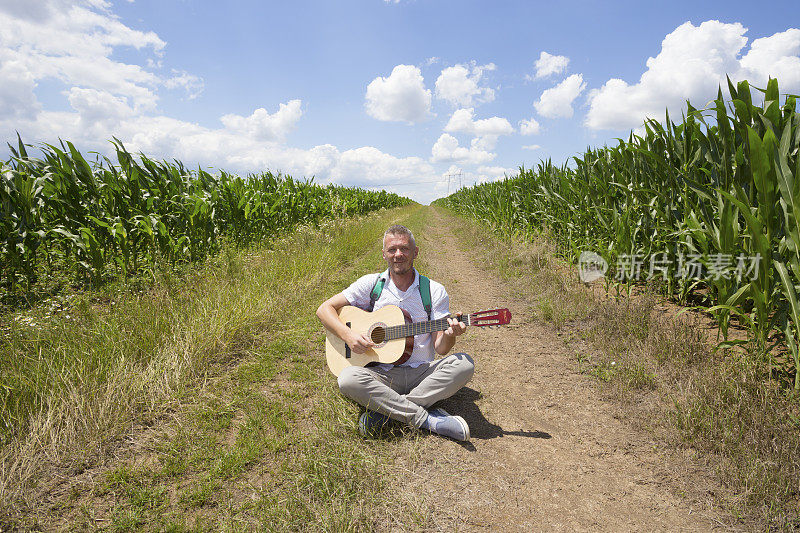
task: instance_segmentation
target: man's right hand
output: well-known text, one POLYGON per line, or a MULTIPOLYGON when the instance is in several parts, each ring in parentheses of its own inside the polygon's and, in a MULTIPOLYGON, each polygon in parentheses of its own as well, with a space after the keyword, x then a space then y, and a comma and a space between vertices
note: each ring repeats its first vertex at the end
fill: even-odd
POLYGON ((362 354, 375 345, 367 335, 356 333, 344 324, 338 318, 338 311, 344 306, 350 304, 343 294, 340 293, 330 298, 321 304, 318 309, 316 314, 324 325, 342 339, 349 346, 353 353, 362 354))
POLYGON ((348 336, 348 338, 344 340, 354 353, 359 354, 365 353, 370 348, 374 347, 375 345, 367 335, 351 332, 348 336))

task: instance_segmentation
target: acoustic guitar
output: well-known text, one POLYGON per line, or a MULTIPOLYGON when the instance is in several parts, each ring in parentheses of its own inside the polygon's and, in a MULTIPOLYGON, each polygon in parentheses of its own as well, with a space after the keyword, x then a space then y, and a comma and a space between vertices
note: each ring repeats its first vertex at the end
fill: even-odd
MULTIPOLYGON (((339 320, 355 331, 364 334, 376 345, 360 355, 351 351, 350 347, 332 331, 326 328, 326 355, 328 367, 336 377, 347 366, 366 366, 371 363, 402 364, 410 358, 414 345, 413 338, 417 335, 447 330, 450 326, 446 317, 430 321, 412 322, 407 312, 394 305, 387 305, 371 313, 353 306, 343 306, 338 313, 339 320)), ((481 311, 465 315, 461 314, 451 314, 448 318, 459 318, 466 326, 489 327, 508 324, 511 319, 511 312, 506 308, 481 311)))

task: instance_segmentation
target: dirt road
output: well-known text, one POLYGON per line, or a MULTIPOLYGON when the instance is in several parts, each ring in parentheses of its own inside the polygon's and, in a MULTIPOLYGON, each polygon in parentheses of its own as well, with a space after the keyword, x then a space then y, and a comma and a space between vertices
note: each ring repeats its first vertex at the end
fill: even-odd
POLYGON ((212 376, 201 392, 190 395, 182 410, 137 430, 109 450, 105 460, 77 471, 60 469, 50 490, 42 496, 24 530, 167 530, 174 525, 215 530, 297 530, 293 509, 308 512, 307 530, 347 530, 376 525, 377 530, 470 531, 732 531, 731 520, 713 508, 716 487, 711 476, 701 474, 681 452, 660 446, 651 435, 625 421, 619 406, 604 399, 593 378, 578 372, 575 350, 568 342, 570 326, 561 331, 532 318, 536 302, 521 298, 501 276, 482 267, 485 250, 465 250, 466 243, 451 230, 458 222, 431 208, 427 227, 417 232, 424 272, 447 287, 453 312, 507 306, 513 314, 512 325, 492 330, 472 328, 458 341, 457 350, 470 353, 477 362, 474 380, 442 406, 465 417, 471 427, 472 441, 460 443, 435 436, 414 434, 395 439, 364 440, 345 433, 340 420, 330 422, 328 410, 312 411, 313 403, 330 404, 305 382, 316 371, 332 396, 341 400, 323 364, 319 345, 306 355, 291 346, 283 349, 279 370, 270 370, 273 359, 264 358, 263 374, 277 376, 265 386, 261 378, 242 381, 242 376, 256 375, 258 358, 243 359, 245 367, 228 369, 212 376), (293 386, 304 392, 286 391, 298 418, 277 426, 295 439, 285 446, 273 426, 234 422, 262 416, 262 393, 293 386), (360 492, 359 469, 342 469, 356 450, 362 457, 361 469, 391 455, 395 460, 385 462, 393 498, 381 496, 382 508, 360 492), (348 495, 365 506, 339 520, 343 498, 336 485, 344 479, 355 482, 348 495), (239 439, 243 428, 250 428, 249 439, 239 439), (324 455, 317 462, 306 450, 324 455), (325 423, 316 428, 314 413, 325 423), (245 462, 230 462, 249 453, 245 462), (247 394, 252 386, 259 394, 247 394))
POLYGON ((675 454, 658 451, 653 437, 616 418, 617 408, 602 398, 591 378, 578 372, 575 356, 554 328, 531 319, 530 302, 517 298, 496 274, 482 270, 472 253, 463 250, 448 221, 434 211, 428 229, 417 238, 431 277, 445 284, 451 298, 451 310, 471 311, 494 307, 508 307, 514 315, 513 324, 507 328, 472 330, 459 341, 456 349, 474 355, 477 370, 472 383, 442 405, 452 413, 463 415, 472 429, 472 442, 461 444, 441 438, 423 438, 420 460, 409 460, 406 492, 419 494, 429 503, 434 519, 431 529, 475 531, 722 531, 732 530, 707 503, 682 489, 703 485, 705 480, 684 479, 683 485, 675 483, 676 471, 687 468, 675 454))

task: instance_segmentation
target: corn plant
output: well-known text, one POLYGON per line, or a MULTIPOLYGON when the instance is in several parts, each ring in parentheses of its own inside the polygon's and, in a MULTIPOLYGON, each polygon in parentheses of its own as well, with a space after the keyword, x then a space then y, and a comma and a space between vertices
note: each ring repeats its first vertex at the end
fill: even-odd
POLYGON ((751 86, 745 80, 735 85, 728 80, 729 100, 724 100, 721 88, 716 99, 708 108, 699 110, 687 103, 687 114, 676 124, 667 113, 663 123, 647 119, 642 134, 619 140, 617 145, 591 149, 572 159, 572 166, 555 167, 550 161, 540 163, 536 169, 521 168, 514 177, 461 190, 440 202, 455 210, 485 222, 506 233, 528 233, 546 230, 556 238, 561 255, 575 260, 582 249, 601 253, 612 267, 608 275, 624 278, 622 257, 636 258, 641 269, 660 263, 665 293, 682 302, 702 300, 702 307, 717 318, 724 346, 736 343, 727 339, 729 324, 734 317, 748 327, 755 352, 763 355, 775 369, 793 371, 793 387, 800 390, 800 302, 800 177, 800 120, 794 95, 781 98, 777 80, 771 79, 763 90, 763 105, 754 105, 751 86), (771 355, 776 344, 770 344, 776 330, 791 359, 786 365, 771 355), (700 265, 692 265, 690 258, 698 258, 700 265), (702 267, 701 275, 692 270, 697 266, 702 267))
POLYGON ((269 172, 241 177, 224 172, 213 175, 201 169, 190 171, 180 162, 158 162, 142 154, 137 157, 127 151, 121 142, 114 138, 116 162, 104 157, 88 162, 71 142, 62 142, 60 146, 42 145, 40 158, 31 157, 25 144, 18 138, 17 147, 11 146, 11 160, 0 163, 0 282, 10 291, 27 291, 37 283, 37 273, 52 267, 56 263, 69 266, 77 277, 96 282, 110 276, 127 277, 162 260, 171 263, 197 261, 217 251, 224 239, 243 245, 279 234, 298 224, 315 224, 324 218, 351 216, 411 202, 394 194, 331 185, 324 186, 269 172))

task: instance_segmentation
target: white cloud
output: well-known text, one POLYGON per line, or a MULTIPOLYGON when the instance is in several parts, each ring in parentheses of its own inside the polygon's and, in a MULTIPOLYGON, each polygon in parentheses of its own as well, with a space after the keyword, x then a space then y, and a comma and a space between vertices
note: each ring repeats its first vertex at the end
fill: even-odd
MULTIPOLYGON (((108 11, 109 5, 104 2, 69 2, 57 0, 26 2, 14 1, 3 3, 0 9, 5 12, 0 18, 0 64, 3 71, 11 67, 15 88, 5 87, 4 96, 8 100, 8 91, 14 90, 14 99, 31 102, 34 98, 35 85, 20 84, 21 80, 57 80, 69 88, 75 86, 111 93, 116 97, 127 99, 134 108, 141 110, 154 109, 157 99, 155 88, 163 82, 158 76, 138 65, 125 63, 112 59, 114 48, 122 46, 148 50, 159 58, 166 44, 155 33, 134 30, 126 26, 108 11)), ((11 114, 7 108, 0 108, 0 115, 7 116, 11 114)))
POLYGON ((781 88, 784 92, 788 90, 795 93, 800 92, 800 29, 793 28, 783 32, 768 37, 756 39, 752 42, 749 52, 739 61, 743 71, 738 76, 743 76, 760 86, 766 86, 766 82, 770 76, 777 79, 781 88))
POLYGON ((376 77, 367 87, 365 108, 368 114, 381 121, 402 121, 413 123, 426 119, 429 113, 431 102, 431 91, 425 89, 423 77, 419 68, 412 65, 396 65, 389 77, 376 77))
POLYGON ((271 115, 263 108, 256 109, 253 114, 247 117, 234 114, 228 114, 221 117, 221 122, 230 130, 247 136, 253 139, 269 141, 282 141, 288 132, 294 128, 302 115, 302 102, 298 98, 279 105, 278 111, 271 115))
POLYGON ((474 111, 471 107, 466 109, 459 109, 454 112, 444 129, 447 132, 456 132, 472 134, 478 136, 483 136, 490 135, 494 136, 505 135, 509 135, 515 131, 507 119, 495 116, 487 119, 474 120, 474 111))
POLYGON ((542 51, 538 60, 535 61, 535 65, 536 71, 535 78, 541 78, 556 74, 560 74, 565 71, 569 63, 569 58, 565 56, 552 55, 544 51, 542 51))
POLYGON ((6 0, 0 3, 0 12, 10 17, 33 21, 48 19, 53 14, 50 5, 54 2, 49 2, 26 0, 6 0))
POLYGON ((0 102, 0 119, 7 119, 34 118, 42 108, 36 97, 34 91, 36 85, 34 76, 22 65, 16 61, 0 63, 0 102))
POLYGON ((746 79, 754 86, 764 87, 770 75, 777 78, 782 92, 799 92, 800 86, 800 29, 793 28, 770 36, 754 40, 746 54, 739 58, 747 43, 746 28, 739 23, 727 23, 711 20, 696 26, 687 21, 665 37, 658 55, 647 59, 647 69, 641 76, 638 83, 631 85, 620 79, 610 79, 600 88, 589 92, 589 111, 584 123, 591 129, 629 129, 641 126, 646 117, 662 120, 667 107, 676 115, 688 99, 699 107, 716 97, 718 86, 726 87, 726 73, 734 82, 746 79))
POLYGON ((525 135, 538 135, 541 131, 541 125, 533 118, 528 119, 524 119, 519 122, 520 134, 525 135))
MULTIPOLYGON (((429 162, 419 157, 396 157, 369 146, 342 151, 330 144, 318 145, 306 150, 281 144, 280 139, 266 141, 247 128, 257 129, 276 122, 260 119, 280 115, 281 110, 271 115, 257 112, 248 117, 235 116, 235 126, 245 128, 240 130, 227 127, 211 128, 168 117, 137 114, 120 99, 93 89, 73 89, 68 96, 75 112, 42 111, 32 120, 0 121, 0 137, 8 139, 15 138, 14 130, 19 130, 23 140, 56 143, 59 137, 73 141, 82 151, 94 150, 111 156, 112 148, 108 141, 113 135, 122 140, 131 153, 142 152, 155 159, 175 159, 209 168, 220 168, 232 172, 247 173, 271 170, 298 177, 316 176, 318 184, 337 183, 364 187, 382 186, 391 182, 390 188, 404 194, 411 194, 419 201, 431 201, 433 191, 415 186, 403 187, 403 183, 437 179, 437 173, 429 162), (90 117, 103 117, 95 122, 90 122, 90 117)), ((283 105, 283 109, 293 109, 292 101, 283 105)), ((271 129, 270 135, 280 133, 271 129)))
MULTIPOLYGON (((488 136, 475 137, 471 140, 470 145, 470 150, 474 153, 484 152, 488 152, 494 149, 497 142, 497 136, 486 135, 488 136)), ((496 154, 491 154, 493 158, 496 154)))
POLYGON ((445 132, 452 133, 463 133, 475 136, 471 143, 473 150, 482 151, 488 151, 494 149, 500 135, 509 135, 515 131, 507 119, 495 116, 487 119, 474 120, 474 110, 471 108, 455 110, 444 129, 445 132))
POLYGON ((488 152, 487 150, 481 148, 477 139, 473 140, 473 144, 469 148, 460 146, 457 139, 451 135, 446 133, 441 135, 432 148, 432 156, 431 160, 434 162, 448 162, 470 164, 480 164, 488 162, 495 158, 496 154, 488 152))
POLYGON ((331 177, 348 183, 361 182, 366 184, 394 182, 396 186, 400 186, 407 181, 418 181, 421 176, 431 176, 434 170, 423 158, 416 157, 398 158, 380 151, 376 148, 368 146, 342 152, 336 166, 331 173, 331 177))
POLYGON ((131 46, 137 49, 152 48, 157 54, 161 54, 166 44, 153 32, 144 32, 132 29, 124 25, 109 11, 110 3, 88 0, 78 1, 60 0, 5 0, 0 6, 0 12, 5 11, 6 16, 0 17, 0 24, 3 47, 25 46, 31 53, 82 57, 107 56, 114 46, 131 46))
POLYGON ((187 92, 187 96, 190 100, 198 98, 202 92, 204 85, 202 78, 191 74, 185 71, 181 71, 174 69, 172 69, 173 76, 165 81, 164 84, 168 89, 173 89, 182 88, 187 92))
POLYGON ((466 109, 458 109, 452 114, 444 129, 447 132, 455 132, 474 133, 475 124, 474 121, 474 113, 472 108, 466 109))
POLYGON ((573 74, 554 87, 546 90, 542 94, 534 106, 540 115, 550 118, 571 118, 573 114, 572 102, 582 93, 586 86, 581 74, 573 74))
MULTIPOLYGON (((82 129, 82 136, 102 136, 110 131, 120 122, 134 115, 133 109, 129 106, 126 97, 117 97, 108 92, 74 87, 65 93, 71 106, 77 113, 77 117, 68 117, 72 120, 75 120, 78 127, 82 129)), ((111 135, 100 138, 109 139, 111 135)))
POLYGON ((489 102, 495 99, 494 89, 478 86, 485 71, 495 70, 495 65, 491 64, 477 66, 474 61, 469 65, 457 65, 443 69, 435 84, 435 91, 438 98, 443 99, 455 106, 470 107, 477 103, 489 102))
POLYGON ((541 148, 541 146, 536 144, 532 144, 534 145, 523 145, 522 148, 528 150, 537 150, 541 148))
POLYGON ((515 173, 515 169, 511 169, 499 166, 480 166, 477 168, 477 172, 484 175, 489 178, 496 179, 511 175, 515 173))

